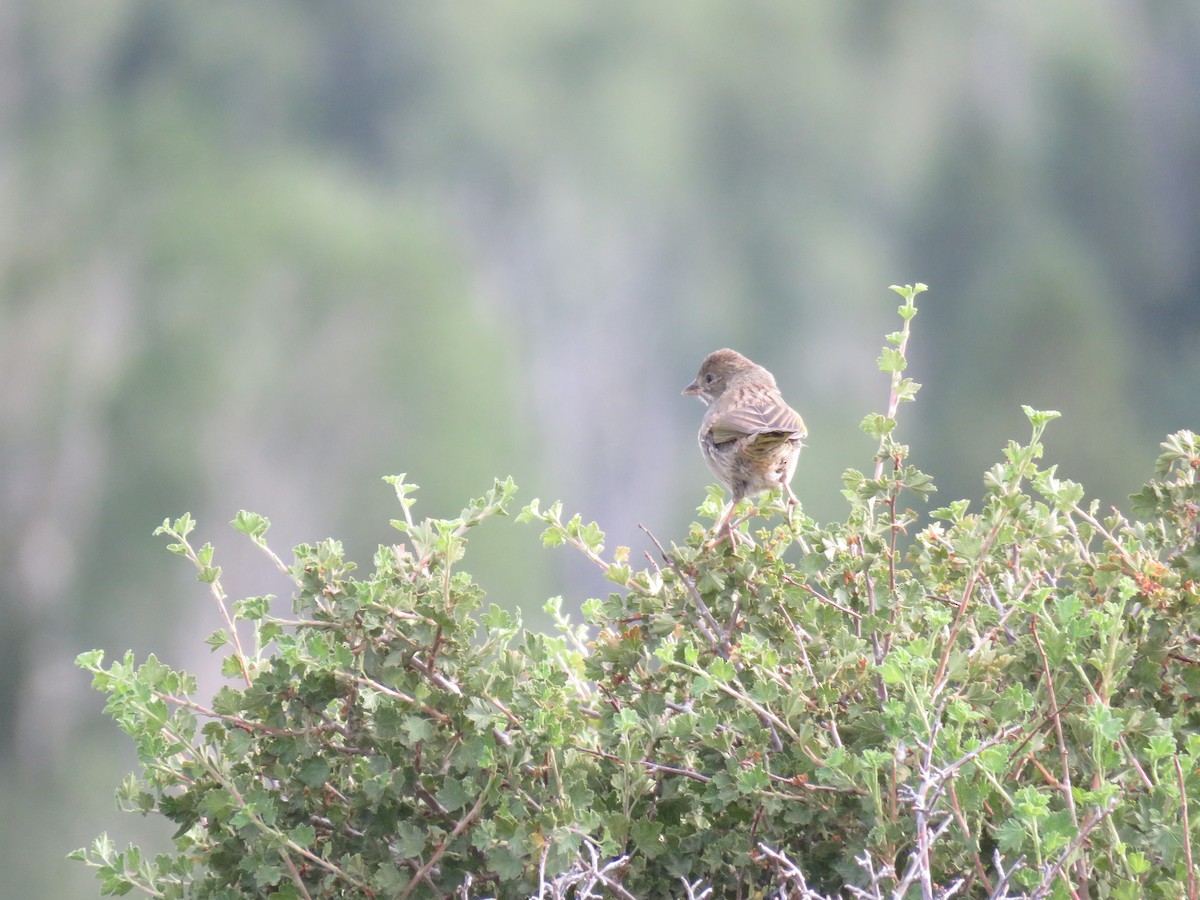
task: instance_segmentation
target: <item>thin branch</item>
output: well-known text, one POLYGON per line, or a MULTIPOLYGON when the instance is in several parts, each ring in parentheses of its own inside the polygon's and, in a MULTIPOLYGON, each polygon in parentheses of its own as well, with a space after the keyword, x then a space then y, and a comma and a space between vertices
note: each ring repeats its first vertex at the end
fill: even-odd
POLYGON ((1000 514, 995 524, 989 532, 979 550, 979 558, 965 582, 961 597, 945 643, 933 681, 931 697, 937 698, 946 685, 946 674, 950 656, 964 623, 965 614, 972 600, 976 585, 981 577, 993 544, 997 539, 1008 517, 1004 514, 1000 514))
POLYGON ((350 679, 361 685, 367 686, 381 693, 417 707, 443 724, 450 724, 450 718, 428 704, 421 703, 414 698, 400 691, 388 687, 379 682, 365 676, 352 676, 350 679))
POLYGON ((449 847, 452 840, 462 834, 473 820, 478 816, 482 809, 495 780, 494 775, 492 780, 485 786, 475 804, 462 819, 458 821, 447 837, 439 846, 425 863, 414 873, 413 877, 405 889, 399 896, 401 900, 408 897, 412 892, 428 875, 449 847))
MULTIPOLYGON (((1041 660, 1052 712, 1051 716, 1057 739, 1062 770, 1060 782, 1060 790, 1066 802, 1074 828, 1079 829, 1079 822, 1073 795, 1068 748, 1064 735, 1054 683, 1053 674, 1037 630, 1037 614, 1030 618, 1030 631, 1041 660)), ((1080 859, 1075 867, 1075 875, 1085 895, 1088 893, 1087 886, 1086 870, 1080 859)))
POLYGON ((857 621, 861 620, 862 616, 853 610, 841 605, 822 594, 810 585, 806 583, 797 581, 787 574, 782 574, 781 580, 807 591, 812 597, 820 602, 833 608, 840 612, 849 616, 857 621))
MULTIPOLYGON (((218 576, 209 581, 210 592, 215 600, 229 636, 233 643, 236 655, 243 677, 248 686, 252 683, 245 655, 236 626, 227 608, 228 596, 225 592, 218 576)), ((201 562, 197 554, 185 537, 180 537, 179 542, 184 549, 187 557, 197 568, 201 573, 210 568, 217 571, 214 567, 207 566, 201 562)))
POLYGON ((261 537, 257 539, 252 539, 254 544, 259 547, 281 573, 285 575, 295 586, 302 587, 302 581, 295 574, 267 544, 261 537))
POLYGON ((312 900, 311 895, 303 882, 301 875, 290 855, 284 851, 281 855, 294 884, 306 900, 312 900))
MULTIPOLYGON (((971 843, 972 835, 971 830, 959 803, 953 781, 947 787, 947 796, 949 797, 951 809, 966 839, 967 846, 971 843)), ((977 850, 973 849, 971 853, 976 875, 986 888, 991 892, 992 886, 977 850)))
MULTIPOLYGON (((749 707, 757 714, 784 731, 794 740, 799 740, 799 736, 785 721, 767 707, 755 701, 745 693, 734 688, 724 681, 714 679, 711 683, 716 688, 749 707)), ((665 665, 685 670, 702 677, 708 678, 709 674, 697 667, 672 660, 665 665)))
MULTIPOLYGON (((660 772, 677 775, 704 783, 710 783, 712 778, 701 773, 686 769, 659 764, 644 758, 636 762, 652 771, 660 772)), ((612 754, 577 745, 573 745, 575 750, 604 759, 615 762, 625 762, 623 758, 612 754)))
MULTIPOLYGON (((798 625, 794 621, 786 609, 781 605, 779 610, 792 629, 798 648, 802 665, 815 686, 817 682, 817 677, 811 664, 805 643, 812 638, 798 625)), ((843 746, 836 720, 830 708, 829 729, 835 746, 839 747, 843 746)))
POLYGON ((1182 810, 1182 823, 1184 842, 1185 857, 1187 868, 1188 900, 1197 900, 1197 884, 1193 858, 1190 830, 1189 811, 1186 787, 1182 766, 1178 755, 1174 755, 1173 760, 1176 771, 1180 794, 1182 810))
POLYGON ((654 535, 643 525, 639 524, 639 528, 645 533, 658 549, 663 559, 682 581, 695 601, 701 620, 697 624, 713 651, 724 659, 728 659, 728 649, 717 637, 721 629, 709 611, 699 591, 692 580, 683 571, 654 535))
POLYGON ((1118 802, 1115 797, 1105 808, 1095 810, 1082 824, 1077 835, 1072 841, 1059 855, 1054 862, 1043 870, 1043 878, 1040 884, 1029 896, 1029 900, 1040 900, 1048 895, 1055 880, 1059 876, 1069 860, 1085 842, 1092 831, 1116 808, 1118 802))

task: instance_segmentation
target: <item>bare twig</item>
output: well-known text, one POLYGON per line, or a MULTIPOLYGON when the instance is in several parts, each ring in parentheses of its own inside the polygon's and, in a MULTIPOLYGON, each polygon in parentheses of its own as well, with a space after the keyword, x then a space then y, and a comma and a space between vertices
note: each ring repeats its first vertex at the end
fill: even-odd
POLYGON ((802 870, 782 852, 774 849, 760 841, 756 848, 761 855, 774 863, 773 867, 779 891, 773 897, 801 900, 832 900, 817 893, 808 886, 802 870))
POLYGON ((593 900, 602 896, 611 896, 627 900, 637 900, 614 876, 628 863, 629 855, 623 855, 610 860, 602 865, 594 838, 580 831, 572 829, 582 840, 582 845, 587 853, 587 858, 578 857, 574 865, 550 881, 545 880, 544 866, 549 848, 544 852, 539 870, 539 891, 531 900, 593 900), (610 893, 603 895, 593 892, 597 885, 602 885, 610 893))
POLYGON ((990 897, 998 900, 1007 897, 1007 886, 1015 873, 1024 867, 1024 857, 1019 857, 1006 872, 1004 868, 1000 851, 997 847, 993 853, 993 864, 1000 878, 990 897))

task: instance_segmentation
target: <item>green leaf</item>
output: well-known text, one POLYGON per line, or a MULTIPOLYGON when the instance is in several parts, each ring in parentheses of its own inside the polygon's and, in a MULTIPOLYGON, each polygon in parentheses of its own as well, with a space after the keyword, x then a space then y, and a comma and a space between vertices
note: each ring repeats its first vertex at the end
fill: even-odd
POLYGON ((278 884, 280 880, 284 877, 284 869, 279 865, 259 863, 254 870, 253 876, 256 886, 260 889, 278 884))
POLYGON ((897 424, 895 419, 879 414, 868 414, 860 423, 860 429, 873 438, 879 439, 891 433, 897 424))
POLYGON ((712 660, 707 670, 715 680, 722 681, 731 681, 736 675, 736 670, 730 662, 724 659, 719 658, 712 660))
POLYGON ((1014 795, 1015 803, 1014 808, 1018 815, 1027 821, 1035 821, 1043 818, 1049 813, 1049 796, 1036 787, 1029 786, 1019 789, 1014 795))
POLYGON ((704 594, 709 594, 718 593, 723 590, 727 581, 727 574, 715 569, 707 569, 702 573, 697 581, 697 587, 704 594))
POLYGON ((314 826, 310 824, 302 824, 293 827, 288 832, 289 838, 295 843, 302 847, 310 847, 314 845, 316 841, 316 834, 314 826))
POLYGON ((465 806, 476 798, 473 795, 459 779, 448 777, 436 794, 439 803, 449 811, 453 812, 465 806))
POLYGON ((152 533, 156 536, 165 534, 184 540, 196 525, 189 512, 184 514, 172 522, 169 518, 164 520, 162 524, 152 533))
POLYGON ((907 362, 903 353, 894 348, 886 347, 882 351, 881 355, 876 361, 879 369, 884 372, 895 374, 901 372, 906 368, 907 362))
POLYGON ((770 780, 766 772, 758 764, 741 769, 738 774, 737 779, 738 790, 744 794, 750 794, 767 789, 770 785, 770 780))
POLYGON ((880 668, 880 675, 885 684, 894 685, 903 683, 906 674, 905 670, 897 661, 895 654, 891 654, 883 663, 880 668))
POLYGON ((1088 707, 1088 718, 1098 737, 1103 740, 1113 743, 1117 742, 1121 736, 1124 722, 1118 717, 1110 707, 1095 702, 1088 707))
POLYGON ((649 819, 639 818, 631 825, 630 836, 639 852, 648 859, 653 859, 660 855, 666 848, 663 842, 663 827, 661 823, 649 819))
MULTIPOLYGON (((302 783, 311 788, 319 788, 331 777, 331 769, 327 761, 318 757, 312 757, 303 761, 296 770, 296 775, 302 783)), ((311 843, 311 840, 305 843, 311 843)))
POLYGON ((230 640, 230 636, 226 629, 220 628, 211 633, 205 638, 205 642, 211 649, 215 650, 228 644, 230 640))
POLYGON ((511 881, 519 878, 524 871, 524 866, 522 862, 514 853, 510 847, 502 845, 491 848, 487 855, 487 863, 489 868, 497 873, 500 878, 511 881))
POLYGON ((1049 422, 1061 417, 1061 412, 1054 410, 1037 410, 1027 405, 1022 405, 1022 409, 1027 418, 1031 423, 1034 429, 1035 441, 1049 422))
POLYGON ((379 896, 389 897, 400 896, 409 883, 409 877, 405 874, 393 863, 389 861, 379 866, 372 875, 371 884, 379 896))
POLYGON ((897 399, 903 402, 907 402, 915 400, 916 395, 923 385, 909 378, 904 378, 899 381, 895 388, 897 399))
POLYGON ((1011 855, 1017 855, 1023 848, 1027 835, 1024 827, 1019 820, 1014 817, 1007 820, 996 829, 995 835, 1000 849, 1005 853, 1011 855))
POLYGON ((83 652, 77 655, 74 662, 77 667, 89 671, 96 671, 100 669, 103 661, 104 651, 97 649, 83 652))
POLYGON ((270 602, 275 598, 272 594, 258 597, 251 597, 233 602, 233 619, 258 621, 268 614, 270 602))
POLYGON ((270 521, 266 517, 244 510, 239 510, 231 524, 237 530, 248 535, 259 542, 270 527, 270 521))
POLYGON ((639 730, 642 725, 642 720, 635 710, 626 708, 619 710, 613 718, 613 723, 615 731, 619 734, 624 735, 639 730))
POLYGON ((407 822, 399 822, 394 828, 396 853, 403 859, 415 859, 423 853, 427 840, 426 833, 415 824, 407 822))
POLYGON ((540 510, 540 502, 538 498, 535 498, 521 510, 515 518, 516 523, 526 523, 536 520, 542 520, 543 516, 540 510))

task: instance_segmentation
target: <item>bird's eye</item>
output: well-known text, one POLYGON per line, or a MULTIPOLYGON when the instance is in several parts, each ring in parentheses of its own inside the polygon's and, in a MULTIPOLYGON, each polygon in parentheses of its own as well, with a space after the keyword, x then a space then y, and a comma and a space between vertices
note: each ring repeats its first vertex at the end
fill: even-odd
POLYGON ((711 373, 707 373, 705 377, 705 384, 711 384, 715 379, 715 375, 711 373))

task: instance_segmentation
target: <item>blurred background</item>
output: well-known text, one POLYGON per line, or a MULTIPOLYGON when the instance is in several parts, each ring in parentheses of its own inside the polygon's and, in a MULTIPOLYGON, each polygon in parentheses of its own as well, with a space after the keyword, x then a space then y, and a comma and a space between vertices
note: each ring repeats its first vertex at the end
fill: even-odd
MULTIPOLYGON (((1200 424, 1200 5, 1192 2, 841 3, 378 3, 11 0, 0 4, 0 792, 0 895, 17 898, 96 897, 92 873, 62 857, 100 832, 162 848, 167 826, 116 812, 112 790, 136 760, 72 658, 85 648, 151 653, 216 680, 202 637, 219 624, 207 591, 151 531, 166 517, 193 512, 234 596, 288 592, 288 584, 226 524, 241 507, 270 516, 275 550, 335 535, 364 566, 400 511, 382 475, 404 472, 421 487, 417 513, 448 517, 505 474, 520 484, 519 501, 560 499, 641 555, 643 522, 663 541, 681 538, 710 479, 694 442, 702 408, 679 394, 709 350, 731 345, 769 367, 812 431, 794 486, 809 515, 841 518, 840 472, 869 466, 873 447, 857 423, 886 404, 886 379, 874 366, 884 333, 900 327, 890 283, 927 282, 910 349, 910 374, 926 386, 897 432, 941 490, 934 502, 976 497, 1005 440, 1029 435, 1020 403, 1063 411, 1048 433, 1046 458, 1104 502, 1118 504, 1148 476, 1164 434, 1200 424)), ((606 589, 568 550, 543 551, 535 528, 498 521, 479 528, 465 562, 498 604, 521 609, 536 627, 547 595, 565 594, 568 608, 606 589)))

